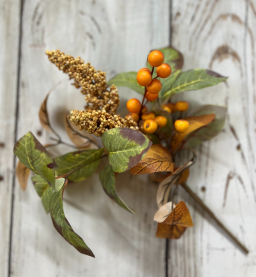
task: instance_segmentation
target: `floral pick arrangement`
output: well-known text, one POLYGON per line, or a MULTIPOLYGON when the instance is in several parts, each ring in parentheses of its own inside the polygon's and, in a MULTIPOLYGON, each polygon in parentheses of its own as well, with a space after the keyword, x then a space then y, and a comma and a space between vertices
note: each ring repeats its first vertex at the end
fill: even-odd
POLYGON ((150 174, 152 180, 160 183, 156 196, 159 209, 153 218, 158 224, 156 236, 160 238, 177 239, 183 234, 187 227, 193 227, 193 222, 185 202, 174 203, 173 196, 173 188, 179 184, 189 190, 185 182, 189 174, 189 168, 196 160, 196 155, 193 149, 202 142, 210 139, 218 134, 222 130, 225 120, 227 108, 208 104, 189 114, 189 103, 184 101, 173 102, 173 95, 186 91, 196 90, 216 85, 228 79, 210 70, 198 69, 182 72, 183 58, 181 53, 171 47, 151 51, 148 55, 146 67, 141 69, 137 72, 129 72, 118 74, 107 83, 106 78, 106 73, 95 69, 90 63, 85 63, 80 57, 74 58, 59 51, 46 51, 49 60, 72 79, 76 88, 81 89, 81 93, 85 95, 85 105, 84 110, 72 110, 65 119, 66 132, 77 150, 54 158, 46 149, 54 145, 65 143, 50 125, 47 108, 48 94, 41 106, 39 114, 40 122, 46 130, 55 134, 57 143, 43 146, 30 131, 15 144, 14 153, 20 159, 17 168, 17 174, 21 187, 25 190, 30 171, 34 173, 32 181, 46 212, 50 214, 54 226, 61 236, 81 253, 94 257, 93 253, 83 240, 73 229, 65 216, 63 208, 63 193, 69 182, 79 182, 88 178, 98 167, 101 161, 106 163, 104 168, 99 175, 99 179, 106 194, 120 206, 129 212, 134 213, 119 196, 115 186, 115 176, 129 169, 131 174, 150 174), (128 114, 123 118, 116 112, 120 103, 117 87, 128 87, 138 93, 138 98, 129 99, 127 103, 128 114), (185 149, 190 152, 192 158, 181 166, 177 165, 177 153, 185 149), (102 144, 94 137, 101 137, 102 144))

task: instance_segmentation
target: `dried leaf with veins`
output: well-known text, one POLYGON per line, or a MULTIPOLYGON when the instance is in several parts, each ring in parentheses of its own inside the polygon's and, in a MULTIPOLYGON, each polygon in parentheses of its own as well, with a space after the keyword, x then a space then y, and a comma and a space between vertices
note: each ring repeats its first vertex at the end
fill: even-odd
POLYGON ((24 164, 19 161, 18 162, 16 169, 16 173, 20 186, 24 192, 26 188, 27 187, 27 183, 30 172, 30 168, 29 170, 24 164))
POLYGON ((164 147, 158 144, 153 144, 150 148, 143 159, 138 163, 135 167, 131 168, 130 173, 135 175, 138 174, 145 174, 157 172, 169 172, 174 170, 174 164, 172 160, 172 157, 167 148, 164 147))
POLYGON ((157 212, 154 217, 154 220, 159 223, 163 223, 171 225, 179 225, 185 227, 193 227, 193 224, 191 216, 188 209, 186 205, 183 201, 180 201, 176 206, 171 202, 169 202, 162 206, 157 212))
POLYGON ((157 230, 156 237, 170 239, 179 239, 183 233, 184 233, 187 228, 179 225, 170 225, 162 223, 158 223, 158 224, 157 230))
POLYGON ((184 132, 176 132, 172 139, 171 146, 172 152, 174 152, 179 149, 178 148, 182 148, 182 146, 180 147, 180 145, 186 137, 186 136, 202 127, 207 125, 213 121, 215 117, 215 114, 206 114, 208 115, 197 116, 193 117, 185 118, 189 123, 189 128, 184 132))

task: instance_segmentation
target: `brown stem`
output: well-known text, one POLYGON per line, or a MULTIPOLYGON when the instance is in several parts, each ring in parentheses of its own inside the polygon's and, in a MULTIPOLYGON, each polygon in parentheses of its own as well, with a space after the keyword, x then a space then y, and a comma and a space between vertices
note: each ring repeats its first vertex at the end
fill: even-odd
POLYGON ((224 226, 222 222, 220 222, 216 216, 214 214, 203 202, 189 187, 186 183, 181 184, 181 185, 184 189, 207 213, 217 224, 231 239, 234 243, 238 246, 247 254, 249 253, 249 251, 234 235, 224 226))

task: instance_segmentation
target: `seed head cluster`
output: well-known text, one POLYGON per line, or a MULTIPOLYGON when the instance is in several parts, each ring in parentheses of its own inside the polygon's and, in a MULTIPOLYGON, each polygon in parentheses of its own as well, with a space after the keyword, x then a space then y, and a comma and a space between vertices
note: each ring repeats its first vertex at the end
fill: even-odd
POLYGON ((77 126, 81 130, 86 130, 88 133, 93 134, 99 137, 100 136, 106 131, 113 128, 122 127, 127 127, 135 130, 139 130, 138 126, 137 128, 137 123, 130 118, 124 119, 122 118, 118 115, 112 115, 108 113, 104 110, 100 110, 96 111, 97 110, 89 111, 84 111, 72 110, 68 116, 69 120, 77 126))

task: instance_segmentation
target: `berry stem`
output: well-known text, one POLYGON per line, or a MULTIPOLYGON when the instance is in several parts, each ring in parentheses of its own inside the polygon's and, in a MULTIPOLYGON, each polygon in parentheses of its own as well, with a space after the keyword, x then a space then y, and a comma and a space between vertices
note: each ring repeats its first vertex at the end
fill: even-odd
POLYGON ((141 118, 142 110, 144 107, 144 102, 147 91, 146 86, 145 87, 145 91, 143 97, 141 108, 139 113, 139 117, 141 118))

